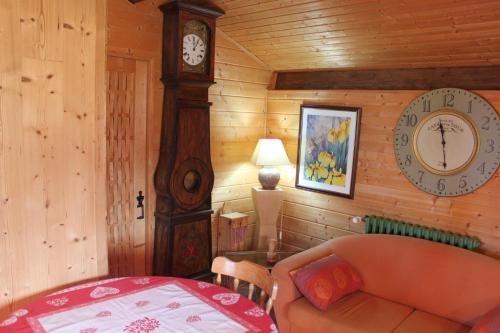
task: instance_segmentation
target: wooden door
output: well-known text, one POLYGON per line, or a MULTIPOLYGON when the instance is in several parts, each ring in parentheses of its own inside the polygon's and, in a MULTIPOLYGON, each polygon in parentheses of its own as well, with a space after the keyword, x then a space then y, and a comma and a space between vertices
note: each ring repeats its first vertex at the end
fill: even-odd
MULTIPOLYGON (((110 276, 123 276, 144 275, 146 270, 145 245, 146 224, 145 209, 138 207, 138 196, 147 194, 146 187, 147 157, 146 150, 146 133, 148 62, 134 59, 114 56, 107 56, 107 81, 107 206, 109 265, 110 276)), ((149 198, 145 198, 143 203, 145 208, 145 202, 149 198)))

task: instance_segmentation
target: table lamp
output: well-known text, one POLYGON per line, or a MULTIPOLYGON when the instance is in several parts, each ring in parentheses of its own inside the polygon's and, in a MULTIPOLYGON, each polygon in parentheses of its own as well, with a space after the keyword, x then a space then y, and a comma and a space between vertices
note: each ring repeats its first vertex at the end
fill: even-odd
POLYGON ((268 190, 274 190, 280 179, 280 173, 274 166, 286 165, 290 163, 281 140, 279 139, 260 139, 258 142, 252 157, 252 162, 261 167, 258 178, 263 189, 268 190))

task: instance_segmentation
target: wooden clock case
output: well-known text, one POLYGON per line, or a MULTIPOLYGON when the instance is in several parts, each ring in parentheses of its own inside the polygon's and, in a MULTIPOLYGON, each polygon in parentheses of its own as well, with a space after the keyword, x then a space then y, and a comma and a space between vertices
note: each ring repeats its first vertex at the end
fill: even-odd
POLYGON ((160 154, 154 179, 156 193, 155 228, 153 271, 155 275, 179 276, 197 278, 210 273, 211 255, 211 194, 214 178, 210 154, 210 120, 208 96, 208 89, 214 82, 215 19, 223 14, 222 10, 208 3, 177 1, 160 6, 164 14, 164 26, 162 80, 165 86, 160 149, 160 154), (209 28, 209 41, 206 52, 207 69, 205 73, 191 73, 183 71, 183 26, 190 20, 196 20, 204 23, 209 28))

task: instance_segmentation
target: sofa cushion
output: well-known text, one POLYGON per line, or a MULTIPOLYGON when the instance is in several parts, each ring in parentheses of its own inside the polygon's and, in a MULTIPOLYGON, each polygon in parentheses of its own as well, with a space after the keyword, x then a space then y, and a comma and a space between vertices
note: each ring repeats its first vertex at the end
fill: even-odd
POLYGON ((313 306, 304 298, 300 298, 289 304, 288 317, 293 328, 292 332, 322 333, 329 332, 356 333, 381 333, 392 332, 413 310, 412 308, 383 299, 360 291, 358 291, 343 298, 329 306, 326 311, 320 311, 313 306))
POLYGON ((393 333, 420 333, 424 332, 441 333, 466 333, 470 331, 470 327, 464 325, 453 321, 424 312, 416 310, 399 325, 393 333))
POLYGON ((494 309, 490 311, 482 317, 476 325, 474 325, 473 330, 469 333, 496 333, 500 332, 500 305, 494 309))
POLYGON ((348 294, 360 289, 363 285, 361 280, 358 275, 347 262, 335 255, 330 255, 307 265, 303 267, 291 274, 294 282, 296 286, 305 297, 316 307, 321 310, 325 310, 332 303, 338 300, 348 294))

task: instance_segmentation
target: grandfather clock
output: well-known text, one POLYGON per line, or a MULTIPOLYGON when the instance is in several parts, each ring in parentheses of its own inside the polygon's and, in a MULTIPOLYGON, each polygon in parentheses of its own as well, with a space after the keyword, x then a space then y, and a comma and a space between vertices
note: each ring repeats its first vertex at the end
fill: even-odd
POLYGON ((155 275, 165 275, 189 277, 201 277, 210 272, 211 258, 211 194, 214 178, 210 154, 210 121, 208 95, 208 89, 214 83, 215 23, 217 17, 223 15, 223 11, 210 3, 195 1, 174 1, 160 7, 164 14, 163 51, 162 80, 165 86, 162 122, 160 153, 154 180, 157 197, 155 213, 155 233, 153 270, 155 275))

